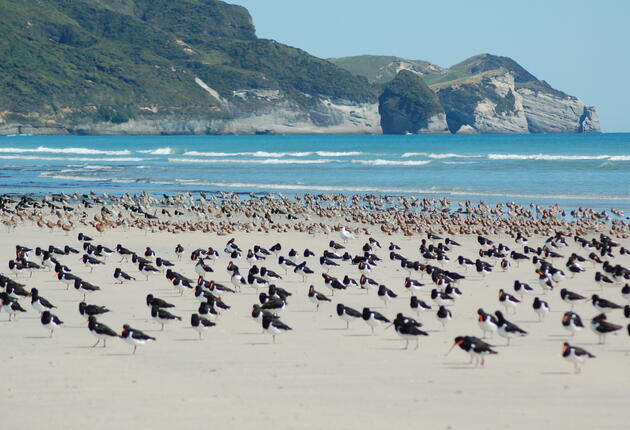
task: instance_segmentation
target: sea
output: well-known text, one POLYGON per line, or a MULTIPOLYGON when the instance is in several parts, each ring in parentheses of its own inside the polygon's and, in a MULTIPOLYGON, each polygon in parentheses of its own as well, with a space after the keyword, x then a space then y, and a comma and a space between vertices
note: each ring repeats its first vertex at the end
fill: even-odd
POLYGON ((116 194, 146 192, 157 194, 181 192, 205 192, 270 193, 287 195, 331 193, 397 195, 434 198, 445 197, 454 201, 481 200, 490 203, 507 202, 549 204, 555 203, 567 208, 585 207, 630 209, 630 133, 599 134, 481 135, 416 135, 400 136, 364 135, 186 136, 0 136, 0 193, 16 193, 91 192, 116 194))

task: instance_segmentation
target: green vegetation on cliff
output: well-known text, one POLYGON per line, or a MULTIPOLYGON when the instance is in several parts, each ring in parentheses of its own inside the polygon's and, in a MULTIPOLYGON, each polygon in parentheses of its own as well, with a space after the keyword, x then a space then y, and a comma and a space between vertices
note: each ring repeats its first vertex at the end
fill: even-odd
POLYGON ((222 104, 195 83, 196 76, 220 93, 221 98, 230 98, 236 89, 279 89, 299 103, 309 103, 308 95, 359 101, 375 101, 376 96, 366 80, 297 49, 268 40, 257 39, 250 15, 245 8, 211 0, 0 0, 0 110, 21 114, 40 113, 98 120, 123 121, 137 115, 150 116, 158 109, 160 113, 188 114, 194 112, 206 116, 225 115, 222 104))
POLYGON ((436 95, 417 74, 404 70, 399 72, 395 79, 385 85, 383 92, 379 100, 379 110, 381 117, 381 126, 385 134, 403 134, 407 132, 414 133, 419 130, 427 127, 429 119, 435 115, 444 112, 436 95))

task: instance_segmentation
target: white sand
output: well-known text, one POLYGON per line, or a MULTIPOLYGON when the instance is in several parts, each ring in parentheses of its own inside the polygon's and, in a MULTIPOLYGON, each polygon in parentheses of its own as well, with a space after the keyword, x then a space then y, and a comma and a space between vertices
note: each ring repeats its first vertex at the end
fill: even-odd
MULTIPOLYGON (((409 294, 403 291, 404 272, 387 259, 386 245, 391 239, 403 247, 402 254, 417 260, 419 237, 385 236, 373 230, 385 248, 377 252, 385 260, 372 275, 401 295, 385 310, 373 289, 369 295, 356 289, 338 293, 316 313, 306 294, 310 283, 330 297, 315 258, 309 264, 316 272, 305 285, 294 273, 278 284, 294 293, 281 319, 295 330, 279 337, 276 345, 249 316, 250 306, 258 301, 253 289, 245 288, 241 294, 223 296, 231 307, 200 342, 188 322, 199 304, 190 292, 181 297, 160 274, 122 286, 113 285, 116 256, 92 274, 73 256, 60 258, 80 276, 104 289, 88 297, 88 302, 107 306, 113 311, 99 320, 119 332, 124 322, 157 337, 157 342, 141 347, 135 356, 122 340, 109 341, 107 348, 89 348, 95 341, 77 310, 81 295, 69 290, 49 272, 35 273, 31 279, 21 280, 58 306, 56 313, 66 324, 49 339, 28 299, 20 300, 29 313, 20 315, 17 322, 7 323, 7 313, 0 313, 0 389, 0 429, 61 428, 66 429, 139 428, 278 428, 307 429, 406 428, 501 429, 563 428, 616 429, 627 427, 628 371, 630 340, 625 329, 600 346, 588 327, 571 341, 597 355, 578 376, 561 356, 561 345, 568 338, 559 321, 569 307, 560 300, 558 291, 544 297, 553 307, 545 322, 539 324, 531 306, 533 296, 527 297, 515 315, 507 317, 531 333, 527 338, 513 339, 510 348, 500 336, 492 340, 500 354, 488 358, 485 369, 468 365, 468 356, 459 348, 444 356, 456 335, 482 336, 476 322, 476 309, 481 306, 489 313, 501 308, 496 295, 500 287, 511 293, 514 278, 538 288, 531 264, 492 274, 484 281, 470 271, 460 287, 465 292, 452 308, 454 318, 444 331, 431 312, 421 318, 431 336, 422 338, 420 350, 402 350, 404 343, 392 328, 372 336, 366 323, 357 320, 348 331, 333 307, 338 301, 358 309, 367 305, 391 318, 399 311, 415 317, 409 308, 409 294), (178 305, 173 312, 184 319, 159 332, 159 325, 151 320, 143 298, 150 292, 178 305)), ((86 229, 98 242, 113 248, 118 242, 140 253, 148 243, 159 255, 175 262, 174 245, 179 242, 186 247, 186 258, 193 248, 212 246, 222 251, 228 236, 113 231, 102 235, 86 229)), ((31 247, 69 244, 78 248, 76 234, 50 233, 31 227, 20 227, 13 233, 0 232, 2 273, 9 274, 6 263, 13 256, 15 243, 31 247)), ((297 233, 277 235, 236 233, 237 243, 245 249, 256 244, 270 246, 279 240, 285 249, 309 247, 319 255, 330 239, 339 240, 338 235, 314 237, 297 233)), ((585 295, 599 293, 590 263, 585 273, 560 285, 585 295)), ((449 253, 475 259, 478 246, 471 237, 456 237, 467 246, 449 253)), ((214 266, 216 281, 229 284, 224 253, 214 266)), ((587 325, 596 312, 589 302, 575 307, 587 325)), ((177 270, 196 279, 192 264, 187 258, 177 265, 177 270)), ((621 304, 620 287, 606 289, 603 296, 621 304)), ((357 270, 346 265, 330 274, 360 277, 357 270)), ((366 240, 362 237, 349 244, 350 252, 357 253, 366 240)), ((609 321, 626 325, 621 311, 612 312, 609 321)), ((136 276, 137 267, 124 263, 122 269, 136 276)), ((430 303, 429 286, 418 296, 430 303)), ((559 251, 567 256, 571 250, 588 254, 574 246, 559 251)), ((628 267, 630 258, 626 255, 616 260, 628 267)), ((282 274, 274 259, 267 266, 282 274)), ((243 259, 238 264, 245 273, 249 266, 243 259)), ((519 249, 509 238, 504 242, 519 249)))

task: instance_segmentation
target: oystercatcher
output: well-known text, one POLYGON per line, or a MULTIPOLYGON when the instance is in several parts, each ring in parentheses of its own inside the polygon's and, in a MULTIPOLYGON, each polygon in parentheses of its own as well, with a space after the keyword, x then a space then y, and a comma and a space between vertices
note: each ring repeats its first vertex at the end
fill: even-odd
POLYGON ((354 287, 359 287, 359 284, 355 279, 351 278, 347 275, 345 275, 342 281, 343 284, 347 287, 353 286, 354 287))
POLYGON ((425 285, 416 280, 414 280, 408 277, 406 277, 404 281, 404 288, 405 288, 413 295, 417 292, 421 291, 421 288, 425 285))
POLYGON ((422 300, 419 300, 416 296, 412 296, 410 299, 410 306, 416 313, 419 318, 421 312, 425 312, 432 309, 432 307, 430 306, 422 300))
POLYGON ((205 279, 206 276, 210 273, 214 272, 214 270, 209 266, 205 264, 202 258, 199 258, 194 268, 196 273, 201 277, 205 279))
POLYGON ((52 338, 53 332, 55 328, 62 325, 64 323, 57 316, 53 314, 48 310, 44 310, 41 315, 40 321, 44 328, 48 329, 50 332, 50 338, 52 338))
POLYGON ((283 268, 285 272, 285 276, 288 272, 288 270, 293 268, 297 265, 294 262, 282 256, 281 256, 279 257, 278 258, 278 262, 279 266, 283 268))
POLYGON ((185 250, 183 246, 181 244, 177 244, 175 248, 175 253, 178 260, 182 260, 182 256, 185 250))
POLYGON ((389 326, 394 325, 396 331, 403 340, 405 340, 405 347, 402 349, 408 349, 409 341, 414 339, 416 343, 416 351, 419 347, 419 336, 428 336, 428 333, 419 329, 421 325, 415 321, 405 317, 400 312, 389 326))
POLYGON ((572 339, 576 333, 584 328, 581 318, 579 315, 573 312, 565 312, 562 319, 562 324, 563 328, 571 333, 572 339))
POLYGON ((197 314, 191 314, 191 325, 194 330, 198 332, 199 337, 200 341, 203 337, 203 333, 208 329, 216 325, 216 323, 212 322, 208 319, 204 317, 197 314))
POLYGON ((436 317, 438 320, 442 325, 443 329, 444 329, 446 325, 452 318, 452 312, 445 307, 444 305, 440 305, 440 306, 436 314, 436 317))
POLYGON ((259 300, 261 303, 261 309, 267 310, 276 315, 280 312, 284 310, 286 306, 286 302, 283 300, 276 297, 271 297, 263 292, 259 294, 259 300))
POLYGON ((116 284, 123 284, 124 281, 129 281, 136 280, 136 278, 124 272, 119 268, 121 267, 116 267, 113 276, 117 281, 116 284))
POLYGON ((31 300, 31 304, 34 309, 41 313, 48 310, 49 311, 57 307, 46 299, 40 296, 37 288, 31 288, 31 294, 30 292, 31 300))
POLYGON ((140 272, 144 273, 146 277, 146 281, 148 281, 150 272, 151 273, 157 273, 161 271, 159 270, 150 264, 148 263, 140 262, 138 269, 140 272))
POLYGON ((516 308, 520 302, 517 298, 506 292, 500 288, 498 298, 499 296, 499 302, 503 305, 506 310, 506 313, 509 313, 509 309, 513 309, 514 313, 516 313, 516 308))
POLYGON ((301 275, 302 277, 303 282, 306 282, 306 276, 315 273, 310 268, 306 266, 306 261, 305 261, 295 267, 294 269, 294 273, 301 275))
POLYGON ((459 346, 464 351, 470 355, 471 363, 475 360, 475 365, 485 366, 485 356, 499 354, 492 349, 493 346, 474 336, 459 336, 455 338, 454 343, 449 350, 446 355, 450 353, 455 346, 459 346))
POLYGON ((260 270, 260 276, 264 279, 269 282, 276 282, 282 280, 282 277, 275 272, 265 267, 261 267, 260 270))
POLYGON ((375 334, 374 329, 384 323, 388 323, 391 321, 378 312, 372 311, 367 307, 363 307, 362 317, 363 319, 371 329, 373 335, 375 334))
POLYGON ((591 296, 591 301, 594 307, 600 312, 607 313, 617 309, 621 309, 623 308, 619 305, 610 301, 600 297, 596 294, 591 296))
POLYGON ((88 255, 89 254, 84 254, 82 258, 82 262, 83 262, 85 266, 90 268, 90 272, 92 273, 95 266, 105 264, 103 261, 99 260, 88 255))
POLYGON ((97 338, 97 342, 92 346, 92 348, 96 347, 100 342, 103 339, 103 348, 106 347, 106 340, 119 337, 117 333, 106 325, 98 322, 95 316, 91 315, 88 319, 88 328, 91 333, 97 338))
POLYGON ((562 357, 574 365, 574 370, 576 374, 581 372, 580 366, 584 361, 586 359, 591 358, 595 358, 595 355, 592 354, 584 349, 580 347, 570 345, 568 342, 564 342, 562 349, 562 357))
POLYGON ((564 288, 560 290, 560 295, 562 300, 566 303, 570 304, 571 308, 571 312, 572 311, 576 302, 587 300, 586 297, 571 291, 565 288, 564 288))
POLYGON ((614 286, 614 282, 608 277, 604 275, 600 272, 599 271, 595 273, 595 282, 599 285, 601 290, 603 290, 605 286, 614 286))
POLYGON ((454 304, 454 298, 451 296, 447 294, 436 289, 432 289, 431 294, 431 298, 436 304, 440 305, 444 305, 448 306, 454 304))
POLYGON ((88 321, 90 316, 97 316, 106 313, 111 311, 104 306, 100 306, 91 304, 86 304, 86 302, 79 302, 79 313, 88 321))
POLYGON ((247 283, 244 277, 240 274, 238 266, 237 266, 230 261, 227 267, 227 270, 232 272, 231 279, 230 279, 232 284, 234 285, 236 290, 240 291, 241 286, 246 285, 247 285, 247 283))
POLYGON ((293 329, 278 319, 273 319, 268 316, 263 315, 262 324, 263 330, 272 335, 273 342, 275 345, 275 337, 280 334, 284 332, 292 330, 293 329))
POLYGON ((308 295, 309 299, 315 304, 316 304, 316 310, 319 310, 320 303, 323 302, 331 302, 331 299, 330 299, 323 294, 316 291, 314 286, 310 284, 308 295))
POLYGON ((155 341, 156 338, 148 335, 141 331, 137 329, 131 328, 128 324, 124 324, 122 329, 120 333, 121 338, 128 344, 134 347, 132 354, 135 354, 138 345, 143 345, 149 341, 155 341))
POLYGON ((535 297, 532 306, 538 317, 539 321, 543 321, 548 313, 550 312, 550 308, 548 303, 547 302, 542 300, 538 297, 535 297))
POLYGON ((15 320, 18 313, 23 312, 27 312, 22 307, 17 300, 12 298, 5 292, 0 292, 0 305, 2 305, 2 309, 10 315, 8 321, 15 320))
POLYGON ((477 309, 478 319, 478 327, 482 330, 483 336, 481 337, 485 338, 487 333, 493 334, 498 331, 498 320, 491 314, 487 313, 481 308, 477 309))
POLYGON ((181 321, 181 317, 172 314, 164 309, 158 307, 158 305, 154 303, 151 308, 151 315, 154 320, 161 324, 161 331, 163 331, 165 325, 174 321, 181 321))
POLYGON ((85 302, 86 296, 86 295, 97 291, 101 290, 101 288, 81 279, 75 279, 74 282, 74 287, 79 293, 83 294, 83 299, 85 302))
POLYGON ((362 313, 352 308, 339 303, 336 308, 338 316, 345 321, 347 325, 347 330, 349 327, 350 321, 362 318, 362 313))
POLYGON ((498 331, 499 335, 507 339, 507 344, 509 347, 511 338, 517 336, 526 336, 528 333, 520 328, 516 325, 505 319, 501 311, 496 311, 495 314, 497 318, 498 326, 498 331))
POLYGON ((392 291, 392 290, 381 284, 378 289, 377 294, 380 299, 384 302, 385 306, 386 307, 389 302, 399 296, 392 291))
POLYGON ((543 291, 543 295, 547 293, 547 291, 552 291, 554 287, 552 282, 549 278, 546 272, 542 271, 538 271, 540 272, 537 272, 539 276, 538 280, 539 284, 543 291))
POLYGON ((605 344, 605 339, 607 335, 616 331, 621 330, 622 326, 608 322, 606 314, 602 313, 595 317, 591 321, 591 328, 594 333, 598 336, 598 342, 601 344, 605 344))
POLYGON ((120 244, 117 244, 116 248, 115 249, 117 253, 121 256, 121 261, 120 259, 119 263, 123 261, 128 261, 129 256, 131 256, 135 255, 133 252, 124 247, 120 244))
POLYGON ((515 280, 514 283, 513 288, 516 293, 520 295, 521 299, 522 299, 525 294, 530 293, 534 291, 533 288, 528 285, 530 284, 520 282, 519 280, 515 280))

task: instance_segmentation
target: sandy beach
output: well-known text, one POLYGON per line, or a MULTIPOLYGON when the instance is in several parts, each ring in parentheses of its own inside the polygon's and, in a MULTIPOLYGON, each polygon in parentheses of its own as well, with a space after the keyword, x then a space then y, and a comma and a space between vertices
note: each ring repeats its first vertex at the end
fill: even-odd
MULTIPOLYGON (((443 266, 466 276, 459 286, 463 293, 450 308, 454 317, 443 329, 436 317, 430 276, 411 275, 427 285, 416 295, 434 307, 419 317, 429 335, 420 339, 420 348, 407 350, 394 328, 377 328, 374 336, 362 320, 352 322, 349 330, 335 313, 337 302, 361 310, 365 305, 393 320, 397 312, 416 318, 409 305, 410 294, 402 285, 407 272, 389 258, 388 243, 397 243, 403 256, 424 262, 417 250, 425 234, 398 229, 389 235, 378 222, 373 225, 342 216, 321 217, 310 214, 311 220, 332 226, 347 225, 362 229, 344 246, 355 256, 371 236, 384 246, 372 252, 382 259, 369 275, 399 295, 385 308, 373 288, 367 292, 355 287, 333 293, 324 285, 318 258, 331 240, 342 243, 338 231, 242 231, 218 232, 188 231, 175 234, 165 231, 108 226, 103 233, 76 221, 68 231, 37 226, 36 221, 21 222, 0 231, 2 273, 38 291, 59 308, 53 312, 65 322, 50 339, 28 297, 19 300, 27 311, 8 323, 8 313, 0 312, 2 411, 0 425, 6 429, 55 428, 73 429, 138 428, 166 429, 205 425, 220 428, 356 429, 361 428, 527 429, 535 428, 618 429, 627 425, 625 415, 630 388, 627 383, 627 364, 630 357, 630 340, 622 310, 611 311, 608 321, 625 326, 601 345, 589 327, 590 319, 599 313, 589 301, 575 305, 587 328, 571 339, 559 322, 570 306, 561 300, 558 291, 564 287, 588 297, 595 293, 622 305, 627 304, 620 294, 623 283, 602 290, 593 280, 597 270, 591 262, 582 263, 587 271, 571 278, 570 274, 551 292, 543 295, 530 261, 502 271, 497 264, 485 280, 472 269, 464 272, 455 261, 458 254, 476 260, 480 248, 475 234, 444 234, 462 245, 447 252, 452 261, 443 266), (148 282, 133 263, 121 262, 114 254, 92 272, 79 261, 81 254, 57 257, 80 277, 102 288, 88 297, 86 302, 106 306, 112 310, 98 319, 118 332, 125 323, 157 338, 131 354, 133 348, 117 338, 107 342, 107 348, 91 348, 95 340, 77 309, 83 296, 56 279, 54 271, 41 270, 13 276, 6 263, 15 257, 15 244, 31 248, 69 245, 79 249, 78 231, 93 237, 95 243, 113 248, 119 243, 140 255, 148 245, 161 257, 176 263, 176 271, 196 280, 191 250, 212 246, 220 252, 211 279, 231 287, 227 266, 231 258, 222 250, 231 237, 245 251, 257 244, 267 249, 279 241, 284 256, 290 249, 315 251, 316 257, 293 259, 298 262, 306 260, 315 273, 304 282, 298 274, 285 274, 274 255, 259 263, 284 276, 276 285, 293 293, 281 317, 293 330, 277 337, 276 345, 249 313, 252 305, 259 302, 256 289, 245 285, 240 293, 222 295, 231 309, 224 311, 202 341, 190 326, 190 317, 200 305, 190 290, 181 295, 161 274, 150 274, 148 282), (512 339, 510 347, 498 334, 487 340, 499 354, 487 357, 485 367, 470 365, 468 355, 457 347, 445 356, 457 335, 481 336, 476 311, 480 306, 488 312, 504 310, 497 299, 500 287, 514 295, 512 285, 517 278, 535 288, 507 318, 530 333, 525 337, 512 339), (160 331, 144 301, 149 292, 176 305, 172 313, 183 318, 160 331), (561 355, 562 345, 566 340, 595 354, 578 375, 561 355), (531 305, 536 295, 549 302, 552 311, 540 323, 531 305), (317 311, 307 296, 310 284, 332 300, 317 311), (112 275, 117 266, 138 280, 117 286, 112 275), (180 262, 173 251, 179 242, 186 250, 180 262)), ((590 253, 567 237, 569 247, 556 250, 565 257, 552 260, 561 269, 572 251, 585 256, 590 253)), ((360 278, 358 268, 346 262, 330 270, 332 276, 360 278)), ((520 252, 524 248, 505 233, 486 235, 520 252)), ((547 237, 532 230, 528 246, 541 247, 547 237)), ((630 267, 630 255, 620 255, 615 247, 614 263, 630 267)), ((243 256, 234 261, 245 275, 250 266, 243 256)), ((590 231, 584 238, 599 237, 599 231, 590 231)), ((620 238, 620 246, 630 247, 630 240, 620 238)))

